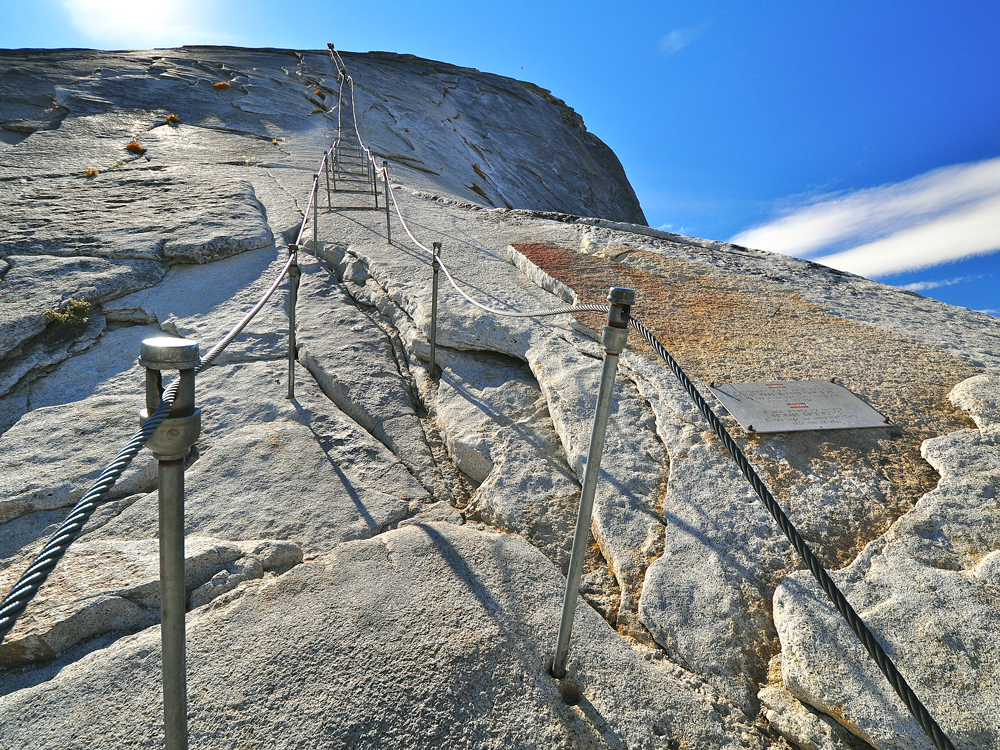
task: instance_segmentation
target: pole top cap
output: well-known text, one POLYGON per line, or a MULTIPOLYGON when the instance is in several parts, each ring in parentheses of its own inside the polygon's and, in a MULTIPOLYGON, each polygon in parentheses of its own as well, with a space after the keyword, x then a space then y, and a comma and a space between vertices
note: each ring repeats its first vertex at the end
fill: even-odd
POLYGON ((200 363, 199 351, 197 342, 181 338, 163 337, 148 338, 141 342, 139 364, 147 369, 160 370, 184 370, 196 368, 200 363))
POLYGON ((612 304, 633 305, 635 302, 635 290, 623 287, 612 287, 608 292, 607 301, 612 304))

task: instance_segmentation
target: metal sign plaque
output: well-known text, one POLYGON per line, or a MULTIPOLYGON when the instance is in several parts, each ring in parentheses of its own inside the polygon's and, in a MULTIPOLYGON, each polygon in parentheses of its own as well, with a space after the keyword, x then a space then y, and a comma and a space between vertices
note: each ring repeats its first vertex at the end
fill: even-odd
POLYGON ((717 384, 711 387, 712 392, 746 432, 767 433, 854 428, 885 427, 890 424, 885 417, 845 388, 833 382, 823 381, 783 381, 717 384))

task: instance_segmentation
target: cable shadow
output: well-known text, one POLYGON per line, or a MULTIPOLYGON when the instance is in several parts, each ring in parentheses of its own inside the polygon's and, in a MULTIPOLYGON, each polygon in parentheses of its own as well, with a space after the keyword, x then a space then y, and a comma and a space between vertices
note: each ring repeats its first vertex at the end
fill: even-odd
POLYGON ((468 565, 448 539, 430 524, 416 523, 412 525, 422 530, 430 539, 446 564, 498 624, 506 634, 507 628, 497 615, 504 612, 504 608, 480 582, 472 568, 468 565))
POLYGON ((559 474, 578 483, 576 475, 567 467, 563 467, 556 461, 548 456, 547 446, 542 445, 537 438, 518 423, 506 416, 497 412, 485 402, 475 396, 455 378, 447 377, 448 369, 442 373, 441 379, 492 420, 501 428, 508 428, 515 432, 524 442, 536 449, 542 454, 548 464, 559 474))
POLYGON ((367 509, 358 492, 350 480, 330 454, 327 448, 327 441, 314 429, 311 417, 312 413, 302 407, 296 399, 290 399, 300 417, 299 421, 312 433, 318 445, 331 466, 337 475, 343 487, 360 515, 368 526, 375 534, 383 531, 383 526, 377 522, 367 509))

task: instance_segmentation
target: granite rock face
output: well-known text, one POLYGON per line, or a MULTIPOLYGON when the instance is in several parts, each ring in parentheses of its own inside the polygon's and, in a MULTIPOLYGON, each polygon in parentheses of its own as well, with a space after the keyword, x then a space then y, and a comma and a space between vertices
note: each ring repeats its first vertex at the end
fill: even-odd
MULTIPOLYGON (((296 319, 295 396, 288 399, 288 281, 196 385, 203 427, 186 469, 190 733, 198 746, 510 747, 514 746, 853 750, 926 747, 924 738, 825 602, 682 388, 633 332, 619 366, 565 681, 548 676, 602 363, 600 313, 512 319, 471 305, 442 276, 436 309, 436 370, 430 372, 431 261, 392 213, 389 243, 383 199, 344 191, 357 165, 345 145, 337 191, 320 190, 318 225, 306 227, 296 319)), ((561 101, 532 85, 405 55, 345 53, 363 138, 388 165, 396 206, 419 243, 443 242, 442 258, 465 293, 493 309, 525 311, 603 300, 610 285, 636 289, 634 315, 651 327, 697 383, 834 378, 892 419, 892 427, 752 437, 721 414, 751 461, 959 748, 999 748, 996 502, 1000 326, 995 319, 791 258, 649 229, 617 160, 561 101)), ((0 581, 13 582, 138 423, 145 378, 136 361, 142 338, 163 334, 194 338, 206 352, 272 284, 298 231, 320 155, 339 134, 352 141, 351 90, 341 100, 336 63, 327 52, 192 47, 149 52, 13 51, 0 53, 0 581)), ((146 451, 117 485, 0 651, 0 746, 117 748, 160 743, 156 466, 146 451)))
MULTIPOLYGON (((996 401, 1000 378, 983 375, 960 384, 953 399, 969 408, 981 429, 962 431, 925 442, 924 455, 942 477, 937 487, 836 577, 863 618, 882 638, 908 682, 958 748, 1000 748, 996 718, 1000 713, 1000 641, 998 635, 1000 596, 1000 524, 1000 451, 995 438, 998 432, 996 401)), ((932 747, 859 645, 852 640, 813 582, 798 572, 784 581, 775 594, 775 621, 782 644, 782 677, 789 690, 805 702, 837 718, 878 748, 932 747)))

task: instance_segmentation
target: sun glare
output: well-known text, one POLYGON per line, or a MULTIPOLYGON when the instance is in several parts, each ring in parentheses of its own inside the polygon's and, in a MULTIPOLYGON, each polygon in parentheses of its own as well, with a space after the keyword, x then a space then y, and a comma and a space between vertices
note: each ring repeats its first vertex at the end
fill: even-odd
POLYGON ((162 0, 158 3, 138 5, 128 0, 63 0, 73 26, 95 45, 105 47, 137 49, 155 47, 169 47, 200 43, 218 43, 229 41, 226 37, 213 31, 209 19, 212 3, 192 0, 162 0))

